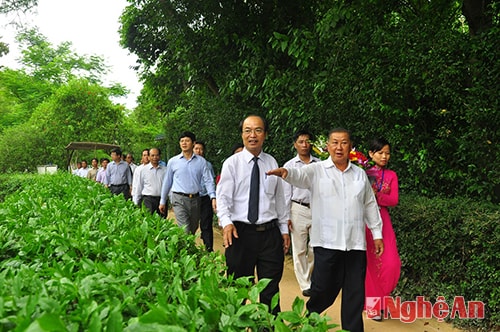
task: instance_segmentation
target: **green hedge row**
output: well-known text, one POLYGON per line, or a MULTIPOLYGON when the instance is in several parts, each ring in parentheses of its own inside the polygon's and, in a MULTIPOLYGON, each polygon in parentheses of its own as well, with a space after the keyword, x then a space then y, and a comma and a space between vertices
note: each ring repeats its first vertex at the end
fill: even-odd
POLYGON ((427 198, 414 195, 401 195, 399 205, 390 211, 398 242, 398 246, 402 262, 402 274, 395 294, 406 300, 415 300, 415 296, 424 296, 431 301, 435 301, 438 296, 444 296, 449 304, 455 296, 463 296, 466 301, 483 301, 485 305, 485 319, 462 320, 455 318, 454 322, 457 326, 485 331, 500 330, 500 206, 487 203, 482 203, 462 198, 447 199, 437 198, 427 198))
POLYGON ((0 178, 0 194, 10 192, 0 204, 0 330, 34 331, 256 331, 264 327, 280 331, 325 331, 337 325, 328 323, 329 318, 315 314, 307 317, 303 300, 296 298, 291 311, 281 313, 276 317, 268 313, 268 308, 257 301, 259 292, 266 286, 268 279, 252 286, 248 279, 233 280, 225 277, 225 267, 223 257, 215 253, 208 253, 196 245, 194 236, 188 236, 171 221, 150 215, 119 196, 113 196, 100 185, 66 173, 53 175, 19 175, 0 178), (249 304, 241 306, 244 299, 249 299, 249 304))

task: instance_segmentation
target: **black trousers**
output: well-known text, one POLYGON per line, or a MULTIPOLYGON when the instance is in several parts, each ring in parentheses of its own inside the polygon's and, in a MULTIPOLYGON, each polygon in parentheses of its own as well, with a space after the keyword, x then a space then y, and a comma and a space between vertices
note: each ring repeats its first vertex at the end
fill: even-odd
POLYGON ((141 201, 142 199, 142 203, 150 212, 152 214, 156 213, 162 217, 165 218, 166 216, 161 213, 159 209, 160 198, 162 198, 159 196, 142 196, 141 201))
POLYGON ((270 310, 273 314, 277 314, 280 310, 279 302, 275 308, 271 310, 271 301, 274 295, 279 292, 279 283, 282 277, 284 265, 283 239, 280 230, 276 227, 263 231, 256 231, 254 226, 235 222, 239 238, 233 238, 233 244, 225 250, 226 263, 228 268, 227 274, 234 274, 235 278, 246 276, 254 277, 256 268, 258 279, 268 278, 272 280, 265 289, 260 293, 260 302, 268 305, 270 310))
POLYGON ((200 223, 201 237, 205 246, 207 251, 212 252, 213 250, 213 214, 212 201, 209 195, 201 196, 200 215, 200 223))
POLYGON ((366 252, 362 250, 353 250, 347 251, 326 249, 321 247, 314 247, 314 267, 311 279, 311 296, 306 305, 309 312, 314 312, 321 313, 332 305, 342 288, 341 315, 342 329, 354 332, 360 332, 364 331, 362 316, 364 306, 365 294, 366 256, 366 252))
POLYGON ((130 186, 127 184, 124 184, 120 185, 110 185, 109 188, 111 192, 112 193, 116 195, 123 194, 125 199, 127 200, 131 199, 130 186))

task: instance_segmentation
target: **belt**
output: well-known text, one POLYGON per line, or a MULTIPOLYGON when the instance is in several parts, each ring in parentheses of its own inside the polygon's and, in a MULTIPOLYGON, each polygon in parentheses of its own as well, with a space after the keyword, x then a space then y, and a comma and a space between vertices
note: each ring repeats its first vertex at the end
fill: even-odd
POLYGON ((233 221, 233 224, 243 226, 244 228, 260 232, 266 231, 274 228, 277 227, 277 219, 272 219, 274 220, 265 223, 259 224, 252 224, 247 222, 237 221, 233 221))
POLYGON ((128 183, 123 183, 125 184, 114 184, 108 185, 111 187, 118 187, 127 185, 128 187, 128 183))
POLYGON ((310 208, 310 203, 306 203, 294 200, 291 201, 293 202, 300 205, 304 206, 308 208, 310 208))
POLYGON ((184 193, 178 192, 172 192, 175 194, 191 198, 194 198, 199 197, 199 193, 191 194, 184 193))

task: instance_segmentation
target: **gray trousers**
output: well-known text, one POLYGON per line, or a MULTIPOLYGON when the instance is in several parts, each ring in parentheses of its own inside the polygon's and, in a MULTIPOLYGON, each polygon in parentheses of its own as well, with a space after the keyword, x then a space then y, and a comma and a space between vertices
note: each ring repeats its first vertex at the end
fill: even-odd
POLYGON ((199 226, 200 214, 200 197, 188 197, 174 193, 172 193, 171 201, 173 209, 178 225, 185 228, 186 233, 195 234, 195 233, 199 226))

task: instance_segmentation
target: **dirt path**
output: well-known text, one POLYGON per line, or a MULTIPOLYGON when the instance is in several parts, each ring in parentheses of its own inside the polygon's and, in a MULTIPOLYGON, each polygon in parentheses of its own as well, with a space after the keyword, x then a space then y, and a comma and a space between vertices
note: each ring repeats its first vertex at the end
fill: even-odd
MULTIPOLYGON (((364 320, 365 331, 379 331, 383 332, 400 331, 408 331, 431 332, 437 331, 444 332, 459 332, 460 330, 452 327, 452 325, 444 322, 439 322, 436 320, 416 320, 412 323, 404 323, 399 320, 385 320, 382 322, 377 322, 366 318, 365 315, 364 320)), ((285 267, 283 276, 280 283, 281 303, 282 310, 291 310, 292 303, 297 296, 304 298, 307 302, 307 298, 303 297, 295 277, 293 269, 292 255, 287 255, 285 259, 285 267)), ((332 322, 340 324, 340 298, 325 312, 332 318, 332 322)), ((214 250, 218 251, 224 255, 224 250, 222 246, 222 232, 219 228, 214 228, 214 250)), ((198 240, 202 243, 200 239, 198 240)))

